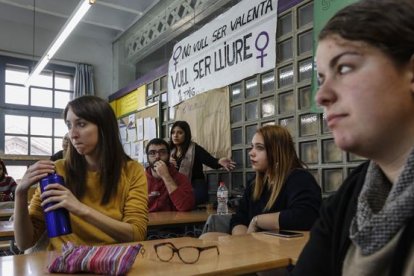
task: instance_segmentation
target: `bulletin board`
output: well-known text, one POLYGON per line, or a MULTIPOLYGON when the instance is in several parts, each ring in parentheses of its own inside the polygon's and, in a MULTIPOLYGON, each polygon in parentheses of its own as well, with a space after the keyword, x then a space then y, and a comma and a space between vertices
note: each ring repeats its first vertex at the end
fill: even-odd
POLYGON ((125 152, 133 159, 144 165, 148 162, 145 153, 145 147, 149 140, 158 137, 160 130, 160 124, 159 120, 160 114, 160 105, 156 102, 138 110, 125 115, 119 118, 118 122, 122 144, 125 152))

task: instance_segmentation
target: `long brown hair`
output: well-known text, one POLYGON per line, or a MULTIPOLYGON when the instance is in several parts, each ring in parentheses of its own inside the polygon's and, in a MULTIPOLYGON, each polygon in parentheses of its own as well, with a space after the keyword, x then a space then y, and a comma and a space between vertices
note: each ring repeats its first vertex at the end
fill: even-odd
POLYGON ((305 166, 303 162, 297 156, 292 138, 288 130, 283 127, 275 125, 268 125, 257 130, 256 133, 262 135, 264 142, 268 164, 268 168, 266 172, 257 172, 255 182, 253 193, 253 199, 258 200, 262 194, 265 188, 265 184, 267 183, 267 187, 271 192, 270 198, 265 207, 264 210, 269 210, 275 202, 286 179, 292 170, 296 168, 304 168, 305 166))
MULTIPOLYGON (((123 167, 130 158, 125 154, 120 140, 118 124, 114 113, 110 105, 104 100, 98 97, 92 96, 83 96, 70 101, 64 111, 64 119, 66 120, 69 109, 79 117, 98 126, 98 140, 97 149, 99 164, 98 170, 100 174, 100 182, 104 190, 104 194, 100 204, 107 204, 111 197, 115 196, 123 167)), ((65 166, 66 176, 65 183, 76 197, 80 198, 85 194, 86 188, 87 165, 85 156, 79 154, 70 142, 66 156, 65 166)))

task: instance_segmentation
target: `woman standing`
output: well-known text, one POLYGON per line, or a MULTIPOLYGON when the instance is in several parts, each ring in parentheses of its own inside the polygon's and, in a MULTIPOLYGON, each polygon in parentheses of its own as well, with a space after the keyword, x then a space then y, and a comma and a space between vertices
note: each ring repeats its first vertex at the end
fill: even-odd
POLYGON ((203 171, 202 164, 214 169, 218 169, 222 167, 229 171, 235 168, 235 162, 228 158, 222 157, 224 158, 217 159, 210 155, 207 151, 192 140, 191 132, 189 124, 185 121, 176 121, 171 128, 170 139, 171 155, 170 162, 174 164, 178 170, 189 178, 192 184, 195 198, 195 205, 208 202, 208 188, 203 171))
POLYGON ((321 31, 316 56, 318 73, 320 84, 316 97, 318 104, 323 106, 329 128, 332 130, 336 145, 343 150, 371 159, 353 171, 335 194, 324 202, 320 218, 313 227, 308 244, 304 248, 293 274, 296 275, 414 275, 414 94, 414 2, 410 0, 363 0, 349 6, 338 12, 321 31))
POLYGON ((94 96, 83 96, 68 103, 64 113, 64 118, 68 128, 71 142, 65 159, 58 160, 54 163, 49 160, 42 160, 29 167, 16 190, 16 202, 14 222, 15 236, 18 247, 23 250, 33 245, 45 229, 45 222, 42 207, 51 202, 55 202, 53 206, 46 208, 45 212, 64 207, 69 211, 72 228, 72 234, 51 238, 49 244, 49 249, 60 249, 64 243, 95 245, 145 240, 148 219, 147 200, 147 184, 143 168, 140 164, 130 159, 124 152, 119 139, 119 131, 115 115, 109 104, 104 100, 94 96), (27 190, 42 178, 53 172, 63 176, 67 185, 49 184, 42 195, 39 188, 33 197, 29 209, 27 205, 27 190))
POLYGON ((230 230, 233 235, 237 235, 255 232, 259 230, 274 230, 278 229, 297 230, 309 230, 318 217, 321 200, 321 190, 314 178, 306 169, 297 156, 291 136, 286 128, 278 126, 265 126, 257 130, 252 140, 252 147, 249 153, 252 166, 256 173, 255 182, 247 186, 236 213, 231 217, 230 230))

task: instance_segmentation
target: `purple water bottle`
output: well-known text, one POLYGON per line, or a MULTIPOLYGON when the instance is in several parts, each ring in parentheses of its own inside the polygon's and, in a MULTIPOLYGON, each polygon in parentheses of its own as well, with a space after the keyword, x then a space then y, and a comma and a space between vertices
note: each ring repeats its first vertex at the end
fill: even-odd
MULTIPOLYGON (((44 213, 46 223, 47 227, 48 237, 51 238, 72 233, 70 221, 69 212, 64 208, 60 208, 55 210, 44 213)), ((50 175, 40 180, 40 188, 42 193, 43 193, 47 185, 56 183, 64 185, 64 181, 63 177, 55 173, 50 175)), ((44 208, 45 209, 54 204, 53 202, 45 205, 44 208)))

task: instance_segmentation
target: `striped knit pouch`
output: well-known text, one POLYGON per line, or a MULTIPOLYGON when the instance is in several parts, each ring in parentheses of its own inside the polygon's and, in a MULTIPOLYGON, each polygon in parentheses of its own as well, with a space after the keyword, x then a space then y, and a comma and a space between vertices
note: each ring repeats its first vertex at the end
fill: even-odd
POLYGON ((52 261, 48 268, 49 272, 54 273, 68 273, 91 272, 96 274, 115 275, 121 275, 126 274, 133 264, 137 255, 140 251, 142 247, 142 244, 128 245, 123 246, 119 245, 91 246, 82 245, 76 246, 71 243, 66 243, 62 249, 62 254, 52 261))

